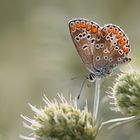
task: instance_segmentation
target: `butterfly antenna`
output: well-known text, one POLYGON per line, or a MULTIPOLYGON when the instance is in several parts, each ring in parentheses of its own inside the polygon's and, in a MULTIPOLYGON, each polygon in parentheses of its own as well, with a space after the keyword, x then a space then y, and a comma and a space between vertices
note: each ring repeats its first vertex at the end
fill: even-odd
POLYGON ((82 92, 82 90, 87 79, 84 79, 84 80, 81 87, 78 95, 77 97, 78 101, 82 92))

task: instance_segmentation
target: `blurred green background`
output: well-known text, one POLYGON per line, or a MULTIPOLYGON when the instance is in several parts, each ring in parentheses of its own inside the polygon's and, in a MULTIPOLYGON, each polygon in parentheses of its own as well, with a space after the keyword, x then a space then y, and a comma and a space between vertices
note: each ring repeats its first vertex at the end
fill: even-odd
MULTIPOLYGON (((101 25, 108 23, 113 23, 119 25, 127 34, 130 40, 131 46, 131 55, 132 59, 131 66, 139 70, 140 64, 139 62, 140 58, 139 51, 140 53, 140 39, 139 41, 140 32, 139 28, 140 22, 139 14, 140 14, 140 0, 76 0, 21 0, 0 0, 0 140, 19 140, 19 134, 26 134, 29 132, 23 128, 20 114, 24 114, 33 118, 33 114, 28 105, 28 103, 39 106, 44 106, 42 99, 44 88, 46 96, 50 99, 57 97, 57 92, 62 93, 68 99, 70 92, 74 98, 77 95, 83 80, 83 76, 88 73, 83 64, 75 49, 70 36, 68 28, 68 21, 73 18, 78 17, 84 17, 90 20, 94 20, 101 25), (74 77, 78 77, 74 80, 70 79, 74 77)), ((117 128, 111 131, 104 128, 98 135, 97 140, 120 140, 124 139, 131 140, 140 140, 140 132, 139 127, 137 127, 132 124, 128 124, 117 128)), ((79 103, 81 107, 85 104, 85 97, 88 101, 89 107, 90 109, 93 102, 92 96, 94 92, 94 86, 89 86, 85 84, 79 103)), ((105 96, 103 100, 104 105, 102 116, 104 120, 117 117, 122 117, 120 113, 116 113, 109 110, 109 102, 105 96)), ((102 96, 104 96, 107 89, 106 87, 111 86, 114 79, 114 77, 104 79, 102 86, 102 96)), ((126 65, 124 71, 130 68, 126 65)))

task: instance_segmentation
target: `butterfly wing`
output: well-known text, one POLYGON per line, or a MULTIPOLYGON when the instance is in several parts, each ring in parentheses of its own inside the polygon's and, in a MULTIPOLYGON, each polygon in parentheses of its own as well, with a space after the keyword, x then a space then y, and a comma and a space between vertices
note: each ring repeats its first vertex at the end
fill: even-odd
POLYGON ((94 73, 96 77, 101 77, 107 75, 105 74, 109 74, 112 69, 118 65, 126 63, 131 61, 131 58, 128 58, 128 54, 130 50, 130 47, 128 38, 121 28, 115 25, 111 24, 105 25, 105 26, 101 28, 97 23, 88 21, 89 20, 79 18, 78 19, 74 19, 69 22, 69 27, 71 36, 73 41, 75 45, 75 47, 87 69, 92 73, 94 73))
POLYGON ((113 68, 118 65, 121 64, 131 61, 131 60, 132 59, 128 58, 128 54, 130 50, 130 46, 129 41, 127 36, 121 28, 115 25, 109 24, 107 25, 105 25, 102 29, 102 34, 104 34, 104 38, 101 40, 104 40, 105 48, 108 51, 103 50, 103 62, 102 66, 104 66, 108 67, 113 68), (106 57, 107 55, 107 59, 106 57))
POLYGON ((94 54, 93 56, 94 52, 94 47, 95 43, 98 38, 99 34, 99 30, 100 28, 98 24, 97 23, 89 22, 88 20, 79 18, 78 19, 74 19, 69 22, 69 27, 71 36, 73 41, 75 45, 75 47, 77 50, 77 51, 86 67, 90 72, 93 72, 95 67, 94 64, 93 60, 94 54))

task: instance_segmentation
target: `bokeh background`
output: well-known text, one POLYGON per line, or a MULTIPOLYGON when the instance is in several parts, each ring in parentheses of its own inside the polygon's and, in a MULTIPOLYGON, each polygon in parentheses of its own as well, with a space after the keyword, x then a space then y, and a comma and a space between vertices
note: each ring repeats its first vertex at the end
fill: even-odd
MULTIPOLYGON (((76 0, 21 0, 0 0, 0 140, 19 140, 19 134, 27 134, 28 132, 23 128, 20 114, 24 114, 33 118, 33 114, 28 105, 28 103, 39 106, 43 106, 42 96, 45 93, 49 99, 57 98, 57 93, 63 93, 67 99, 71 93, 74 98, 77 95, 85 75, 88 73, 83 64, 75 49, 70 36, 68 28, 68 21, 73 18, 78 17, 83 17, 97 22, 101 25, 108 23, 113 23, 119 25, 127 34, 130 40, 131 46, 131 55, 132 59, 131 66, 135 69, 139 69, 140 65, 139 61, 140 57, 139 53, 140 51, 140 39, 139 41, 140 33, 140 20, 139 16, 140 12, 140 0, 76 0)), ((120 140, 124 139, 131 140, 140 140, 140 132, 139 128, 133 124, 127 124, 127 125, 116 128, 112 130, 102 129, 97 138, 97 140, 120 140)), ((111 86, 115 78, 114 76, 104 79, 102 86, 102 95, 103 99, 102 116, 103 120, 106 120, 117 117, 122 117, 121 114, 110 111, 109 106, 109 102, 106 96, 107 87, 111 86)), ((80 107, 84 106, 86 97, 87 98, 89 107, 91 109, 93 102, 94 84, 92 85, 86 82, 80 100, 78 103, 80 107)), ((129 67, 125 66, 122 70, 128 71, 129 67)))

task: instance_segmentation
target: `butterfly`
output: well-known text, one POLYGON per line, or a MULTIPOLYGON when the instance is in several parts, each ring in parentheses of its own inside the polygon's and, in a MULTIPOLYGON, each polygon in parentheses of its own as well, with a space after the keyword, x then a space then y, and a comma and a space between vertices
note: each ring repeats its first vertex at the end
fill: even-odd
POLYGON ((119 65, 127 63, 131 61, 131 58, 128 57, 128 53, 130 52, 130 46, 129 41, 127 36, 124 32, 120 27, 113 24, 107 24, 102 27, 94 21, 90 21, 86 19, 82 18, 77 18, 69 21, 69 28, 72 39, 76 49, 82 60, 85 66, 88 70, 90 73, 88 77, 88 79, 92 81, 93 80, 97 78, 101 78, 111 74, 114 68, 115 68, 119 65))

